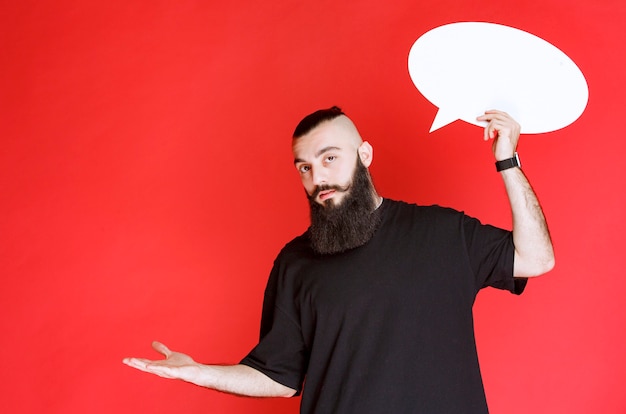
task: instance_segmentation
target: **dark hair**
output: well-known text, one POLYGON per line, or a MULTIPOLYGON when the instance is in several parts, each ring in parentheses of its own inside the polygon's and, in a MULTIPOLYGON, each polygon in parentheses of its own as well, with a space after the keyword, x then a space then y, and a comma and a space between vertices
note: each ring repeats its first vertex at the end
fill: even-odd
POLYGON ((318 126, 322 123, 336 118, 342 115, 345 115, 341 108, 334 106, 327 109, 321 109, 314 112, 310 114, 303 118, 297 126, 293 134, 293 139, 301 137, 305 135, 318 126))

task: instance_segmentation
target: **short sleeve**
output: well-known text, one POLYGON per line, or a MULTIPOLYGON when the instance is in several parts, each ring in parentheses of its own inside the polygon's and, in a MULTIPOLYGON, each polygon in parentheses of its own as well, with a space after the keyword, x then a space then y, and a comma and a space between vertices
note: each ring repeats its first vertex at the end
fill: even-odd
POLYGON ((283 296, 289 296, 288 292, 284 292, 284 284, 280 280, 283 276, 279 263, 275 262, 266 287, 262 313, 260 338, 259 342, 240 363, 251 367, 260 371, 275 381, 286 386, 296 390, 298 395, 301 391, 307 366, 308 358, 302 337, 302 333, 296 315, 279 305, 283 296))
POLYGON ((468 255, 475 277, 477 290, 486 287, 493 287, 498 289, 507 290, 515 294, 521 294, 525 288, 528 279, 513 278, 514 254, 515 250, 512 232, 489 225, 481 224, 479 220, 468 216, 464 216, 464 237, 468 255))

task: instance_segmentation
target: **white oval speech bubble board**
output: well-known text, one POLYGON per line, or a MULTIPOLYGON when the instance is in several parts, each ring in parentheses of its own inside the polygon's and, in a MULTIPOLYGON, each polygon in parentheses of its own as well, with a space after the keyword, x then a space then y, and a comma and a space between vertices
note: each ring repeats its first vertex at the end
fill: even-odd
POLYGON ((420 92, 439 109, 431 127, 431 132, 458 119, 482 127, 486 125, 475 118, 491 108, 506 111, 521 124, 523 133, 534 134, 550 132, 566 127, 578 119, 585 109, 588 99, 588 87, 583 74, 574 62, 565 54, 557 48, 539 37, 515 28, 491 23, 477 22, 462 22, 441 26, 427 32, 414 43, 409 54, 408 65, 411 79, 420 92))

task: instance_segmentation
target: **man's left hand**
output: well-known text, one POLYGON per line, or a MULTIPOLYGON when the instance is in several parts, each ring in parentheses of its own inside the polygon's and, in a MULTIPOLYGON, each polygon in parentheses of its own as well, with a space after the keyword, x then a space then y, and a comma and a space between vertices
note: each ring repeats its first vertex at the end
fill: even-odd
POLYGON ((495 140, 492 147, 496 161, 512 158, 515 154, 520 134, 521 127, 510 115, 505 112, 494 110, 487 110, 484 115, 477 117, 477 121, 484 121, 488 123, 484 130, 484 141, 491 139, 495 140))

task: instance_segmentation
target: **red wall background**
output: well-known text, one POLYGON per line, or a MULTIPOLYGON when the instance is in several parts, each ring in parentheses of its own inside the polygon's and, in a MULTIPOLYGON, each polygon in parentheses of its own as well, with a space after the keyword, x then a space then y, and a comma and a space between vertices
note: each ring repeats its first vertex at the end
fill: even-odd
MULTIPOLYGON (((571 126, 549 134, 523 136, 518 150, 548 217, 557 253, 557 268, 549 275, 533 281, 521 298, 497 291, 482 291, 475 307, 477 337, 487 395, 493 413, 623 413, 626 409, 625 309, 623 305, 625 212, 624 57, 626 6, 619 1, 480 1, 274 1, 270 2, 96 1, 1 1, 0 128, 0 243, 2 366, 0 394, 5 413, 177 413, 181 412, 280 413, 297 412, 298 400, 259 400, 228 396, 135 371, 121 364, 124 356, 157 356, 148 346, 155 338, 204 362, 236 362, 255 344, 263 289, 273 258, 286 241, 304 231, 308 220, 306 203, 291 161, 289 134, 302 116, 322 106, 342 105, 375 148, 374 179, 383 196, 455 207, 495 225, 510 227, 508 205, 499 176, 494 172, 491 151, 478 128, 458 121, 431 134, 427 133, 437 109, 414 88, 407 70, 407 55, 415 39, 432 28, 455 21, 488 21, 520 28, 553 43, 576 62, 588 80, 590 95, 587 111, 571 126)), ((498 52, 479 44, 487 64, 493 64, 498 52)))

